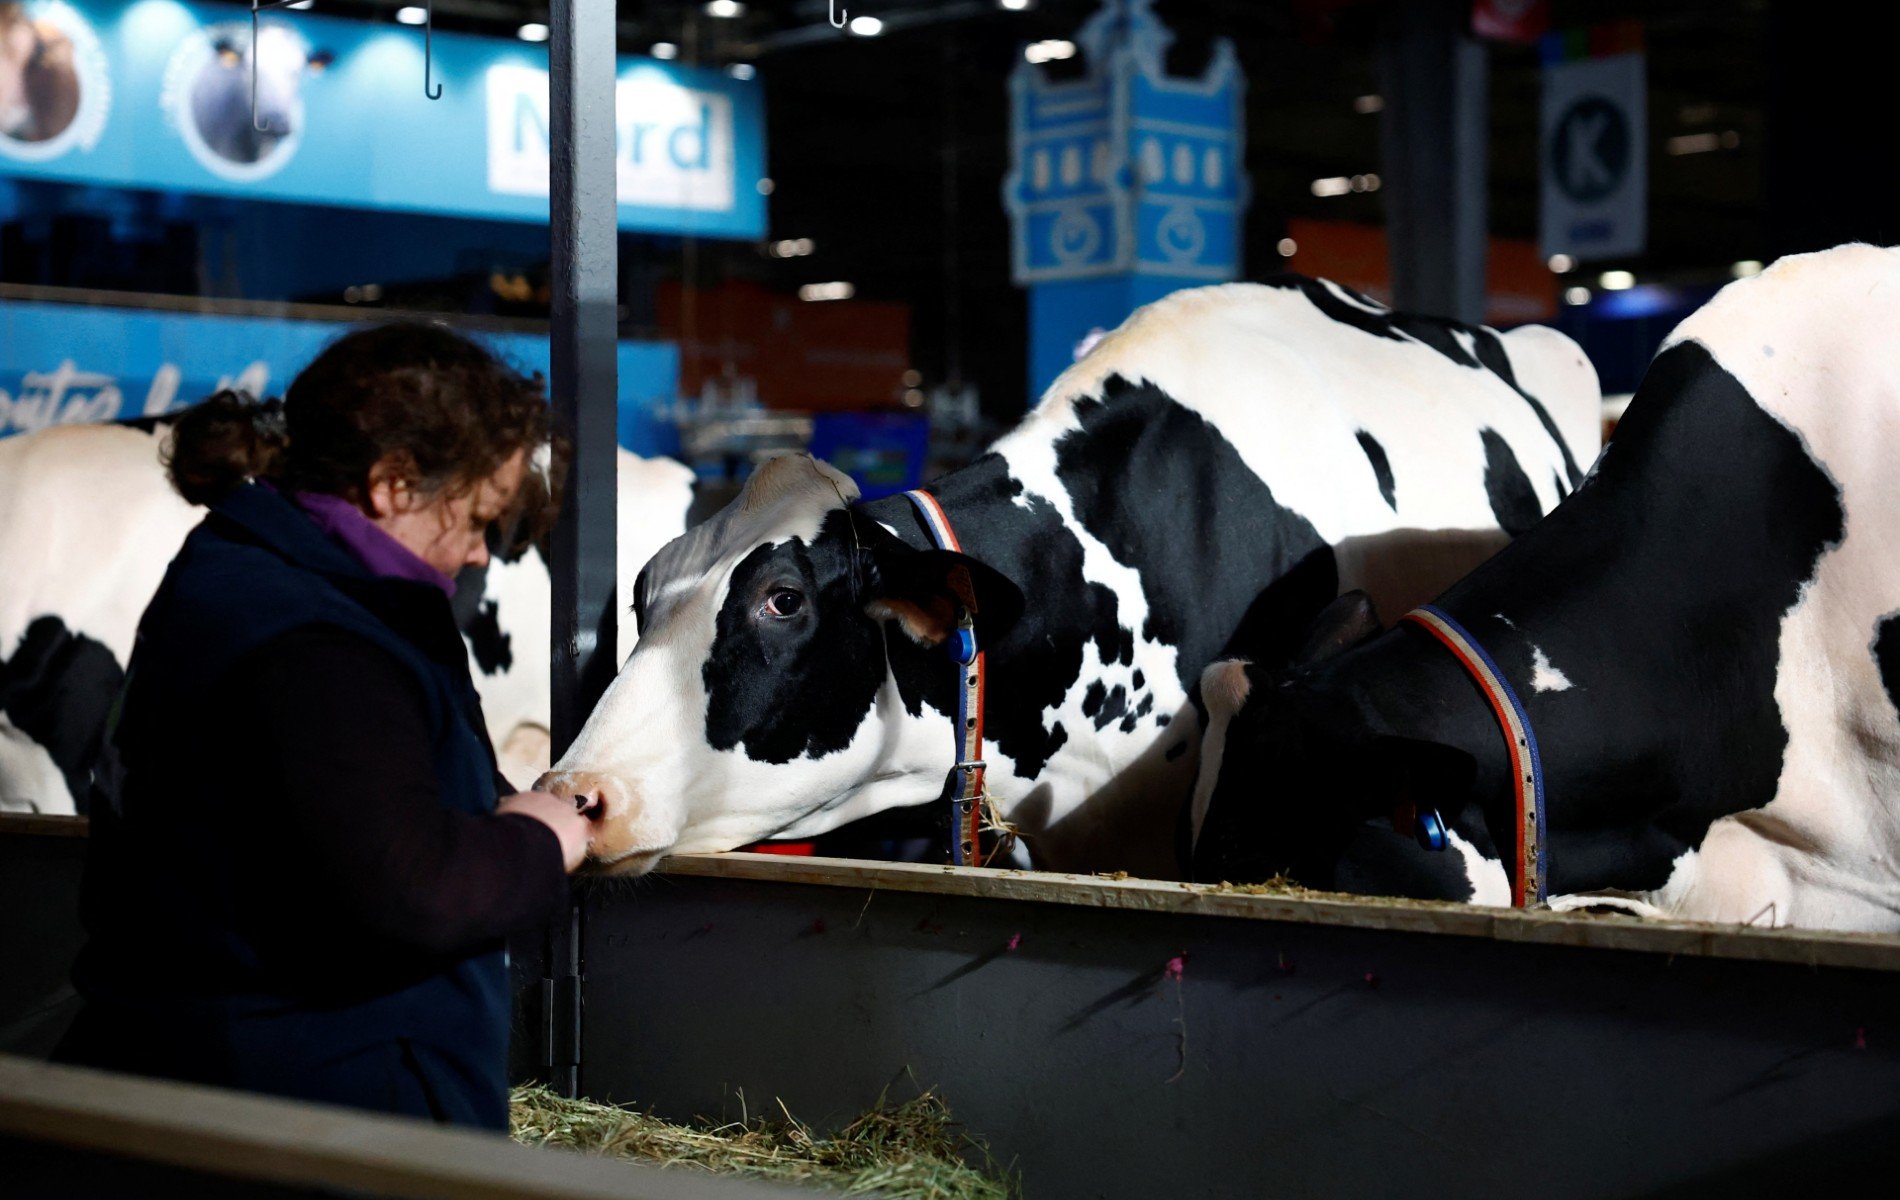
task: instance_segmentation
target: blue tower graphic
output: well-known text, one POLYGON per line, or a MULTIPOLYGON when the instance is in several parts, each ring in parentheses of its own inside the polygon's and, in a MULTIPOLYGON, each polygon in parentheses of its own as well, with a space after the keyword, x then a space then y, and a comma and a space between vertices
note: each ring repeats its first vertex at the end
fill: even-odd
POLYGON ((1002 193, 1012 220, 1012 271, 1015 282, 1030 289, 1029 394, 1037 397, 1072 360, 1075 346, 1093 328, 1113 329, 1135 308, 1182 287, 1234 279, 1240 267, 1240 221, 1249 193, 1244 171, 1243 78, 1231 42, 1221 39, 1201 79, 1171 78, 1163 70, 1164 54, 1174 35, 1152 13, 1152 0, 1107 0, 1075 36, 1088 68, 1082 79, 1052 83, 1041 68, 1024 61, 1012 74, 1012 167, 1002 193))

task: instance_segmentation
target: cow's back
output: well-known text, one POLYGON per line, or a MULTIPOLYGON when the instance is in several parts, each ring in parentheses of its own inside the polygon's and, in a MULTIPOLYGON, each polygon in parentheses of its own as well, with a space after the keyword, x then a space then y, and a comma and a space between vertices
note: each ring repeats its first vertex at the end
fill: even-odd
POLYGON ((1531 326, 1508 332, 1395 313, 1329 282, 1291 278, 1280 284, 1226 284, 1177 292, 1140 310, 1055 381, 1025 424, 999 444, 999 451, 1057 437, 1078 426, 1077 407, 1100 395, 1111 378, 1148 381, 1215 428, 1268 488, 1274 502, 1303 518, 1335 551, 1341 588, 1363 587, 1389 617, 1423 602, 1460 577, 1566 496, 1600 448, 1600 392, 1595 370, 1575 342, 1553 329, 1531 326))

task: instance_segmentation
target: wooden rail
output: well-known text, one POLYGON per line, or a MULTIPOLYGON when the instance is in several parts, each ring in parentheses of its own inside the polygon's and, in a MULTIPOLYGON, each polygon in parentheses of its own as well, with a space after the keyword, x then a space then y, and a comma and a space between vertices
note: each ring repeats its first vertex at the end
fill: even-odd
MULTIPOLYGON (((661 873, 845 888, 898 891, 1150 912, 1163 912, 1398 931, 1615 950, 1900 972, 1900 936, 1652 920, 1619 915, 1520 911, 1447 903, 1354 897, 1326 893, 1254 894, 1218 886, 1128 878, 774 855, 731 853, 671 856, 660 864, 661 873)), ((85 818, 0 815, 0 835, 85 836, 85 818)))
POLYGON ((423 1121, 50 1064, 0 1054, 0 1135, 249 1180, 347 1190, 381 1197, 440 1197, 467 1200, 791 1200, 811 1192, 518 1145, 496 1134, 437 1126, 423 1121))

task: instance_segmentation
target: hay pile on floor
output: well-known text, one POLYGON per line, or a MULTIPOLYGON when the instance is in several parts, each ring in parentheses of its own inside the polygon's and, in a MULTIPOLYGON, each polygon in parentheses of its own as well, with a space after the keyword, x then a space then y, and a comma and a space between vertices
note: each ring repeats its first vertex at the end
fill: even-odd
POLYGON ((524 1087, 511 1093, 511 1123, 515 1140, 529 1145, 563 1147, 664 1166, 691 1166, 714 1172, 824 1187, 848 1195, 875 1194, 919 1200, 1011 1200, 1020 1195, 1016 1182, 999 1176, 985 1148, 956 1126, 943 1102, 933 1091, 894 1107, 879 1106, 831 1137, 822 1138, 786 1113, 784 1122, 761 1120, 715 1126, 680 1126, 630 1109, 561 1097, 543 1087, 524 1087), (987 1164, 989 1173, 969 1164, 968 1157, 987 1164))

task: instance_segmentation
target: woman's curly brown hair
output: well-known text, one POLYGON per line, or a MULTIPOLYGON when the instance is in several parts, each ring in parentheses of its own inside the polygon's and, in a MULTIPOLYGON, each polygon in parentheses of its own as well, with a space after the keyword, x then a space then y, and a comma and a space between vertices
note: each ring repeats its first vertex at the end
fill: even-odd
POLYGON ((289 490, 329 494, 364 504, 371 466, 388 458, 419 492, 459 494, 492 474, 517 452, 525 452, 529 466, 512 512, 497 523, 508 554, 546 534, 557 514, 568 457, 567 442, 552 427, 552 416, 538 377, 522 376, 477 343, 440 325, 401 321, 353 332, 332 343, 293 380, 283 400, 258 404, 237 393, 223 392, 184 414, 175 429, 167 463, 174 485, 189 502, 212 504, 247 478, 264 478, 289 490))

